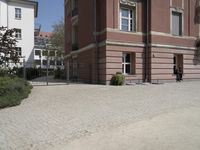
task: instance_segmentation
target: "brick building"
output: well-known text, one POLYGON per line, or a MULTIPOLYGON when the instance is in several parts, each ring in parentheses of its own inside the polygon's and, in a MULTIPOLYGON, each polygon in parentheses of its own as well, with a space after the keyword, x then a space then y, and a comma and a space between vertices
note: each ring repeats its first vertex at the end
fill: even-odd
POLYGON ((174 71, 176 67, 181 67, 183 71, 183 80, 196 80, 200 79, 200 68, 198 52, 195 47, 195 43, 199 35, 200 27, 198 23, 199 15, 199 0, 65 0, 65 39, 66 61, 70 70, 70 79, 77 78, 78 80, 87 82, 108 84, 113 74, 120 72, 124 73, 127 82, 136 82, 140 81, 155 82, 155 81, 164 82, 175 81, 176 76, 174 71))

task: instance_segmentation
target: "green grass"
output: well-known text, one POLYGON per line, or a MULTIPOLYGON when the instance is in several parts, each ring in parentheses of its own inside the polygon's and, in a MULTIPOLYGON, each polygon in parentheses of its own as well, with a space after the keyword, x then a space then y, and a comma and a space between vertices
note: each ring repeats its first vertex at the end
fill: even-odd
POLYGON ((26 98, 27 98, 29 94, 31 91, 32 86, 26 81, 22 79, 15 77, 0 77, 0 108, 2 108, 14 106, 21 104, 21 101, 26 98))

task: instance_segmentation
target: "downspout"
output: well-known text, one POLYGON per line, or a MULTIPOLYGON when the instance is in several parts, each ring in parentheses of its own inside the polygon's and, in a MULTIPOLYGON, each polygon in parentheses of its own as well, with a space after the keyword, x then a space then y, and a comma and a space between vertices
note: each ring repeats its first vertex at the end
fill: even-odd
POLYGON ((96 8, 97 4, 96 5, 97 1, 96 3, 97 0, 94 0, 94 33, 93 31, 95 46, 95 58, 96 60, 95 61, 96 65, 95 63, 96 69, 96 83, 99 83, 99 62, 98 64, 99 58, 99 53, 98 50, 99 52, 98 48, 97 33, 97 16, 96 18, 97 13, 96 10, 97 12, 96 8))
POLYGON ((146 43, 145 52, 145 76, 144 81, 147 82, 149 81, 149 35, 150 37, 149 32, 149 18, 150 20, 149 16, 150 18, 149 11, 149 0, 147 0, 146 9, 146 41, 145 45, 146 43))
POLYGON ((190 0, 188 0, 188 29, 189 37, 191 33, 190 32, 190 14, 191 16, 190 11, 190 0))

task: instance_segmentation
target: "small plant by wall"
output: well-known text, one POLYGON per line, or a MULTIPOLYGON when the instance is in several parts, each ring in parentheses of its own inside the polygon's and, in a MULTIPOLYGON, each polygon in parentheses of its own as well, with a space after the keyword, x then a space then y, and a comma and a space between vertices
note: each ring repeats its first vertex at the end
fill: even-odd
POLYGON ((118 73, 114 74, 111 80, 111 85, 114 85, 119 86, 124 85, 125 81, 125 76, 120 72, 116 72, 118 73))

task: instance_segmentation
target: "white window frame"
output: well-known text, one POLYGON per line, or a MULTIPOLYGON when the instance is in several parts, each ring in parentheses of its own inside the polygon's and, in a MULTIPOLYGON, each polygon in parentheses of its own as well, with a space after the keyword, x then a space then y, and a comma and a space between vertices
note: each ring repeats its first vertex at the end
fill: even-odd
POLYGON ((135 15, 136 11, 136 8, 135 7, 132 9, 121 6, 120 7, 120 11, 119 16, 120 24, 119 22, 120 28, 120 30, 126 32, 136 32, 136 13, 135 15), (122 19, 124 19, 128 20, 128 30, 126 31, 122 30, 122 19), (128 10, 128 17, 123 17, 122 14, 122 8, 124 10, 128 10), (131 16, 131 10, 132 12, 132 19, 131 16), (131 20, 132 22, 132 27, 131 26, 131 20), (131 31, 131 27, 132 29, 131 31))
POLYGON ((15 35, 16 39, 19 39, 17 40, 22 39, 22 30, 20 29, 16 29, 15 35))
POLYGON ((15 19, 19 19, 19 21, 22 17, 22 12, 21 8, 15 8, 15 19))
POLYGON ((126 75, 127 74, 128 75, 132 73, 132 57, 131 53, 123 53, 122 56, 122 73, 126 75), (128 74, 126 71, 126 65, 130 65, 130 71, 128 74), (130 62, 126 62, 126 55, 129 54, 130 56, 130 62))

